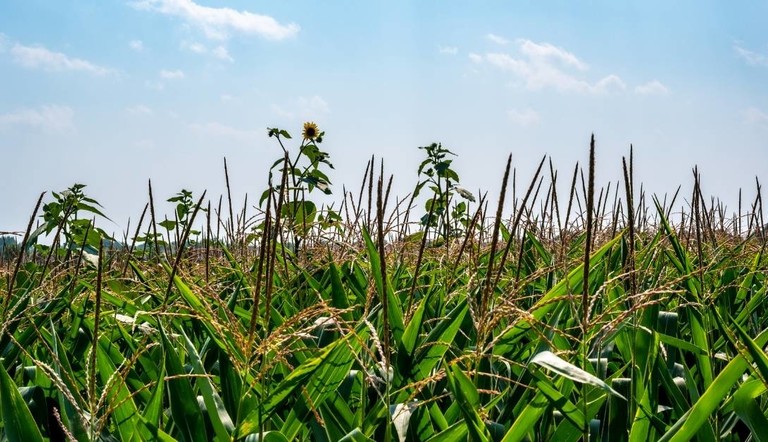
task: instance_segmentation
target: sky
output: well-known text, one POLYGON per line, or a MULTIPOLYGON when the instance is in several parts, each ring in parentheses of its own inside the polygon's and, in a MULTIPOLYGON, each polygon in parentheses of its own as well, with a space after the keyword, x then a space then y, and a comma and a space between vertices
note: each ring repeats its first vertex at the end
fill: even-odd
POLYGON ((205 189, 215 202, 225 190, 223 162, 227 157, 233 197, 241 205, 246 192, 254 203, 266 186, 268 167, 282 153, 274 138, 267 138, 267 127, 286 128, 298 143, 303 122, 314 120, 326 134, 323 145, 337 169, 329 173, 337 198, 344 186, 357 191, 369 156, 383 157, 386 174, 395 174, 394 193, 403 197, 418 180, 416 170, 424 152, 416 148, 438 141, 458 155, 453 163, 464 188, 498 194, 506 157, 511 153, 522 188, 543 156, 548 155, 566 183, 576 162, 586 163, 591 133, 596 137, 598 186, 621 178, 621 158, 634 146, 636 180, 650 193, 664 194, 691 187, 693 166, 699 165, 705 194, 720 197, 733 211, 740 187, 746 200, 755 196, 755 178, 768 181, 768 2, 669 1, 396 1, 98 0, 3 0, 0 4, 0 231, 23 231, 41 191, 61 191, 76 183, 86 184, 85 193, 99 201, 112 221, 102 228, 118 232, 138 217, 147 200, 147 181, 151 179, 159 211, 171 212, 160 202, 187 188, 198 195, 205 189))

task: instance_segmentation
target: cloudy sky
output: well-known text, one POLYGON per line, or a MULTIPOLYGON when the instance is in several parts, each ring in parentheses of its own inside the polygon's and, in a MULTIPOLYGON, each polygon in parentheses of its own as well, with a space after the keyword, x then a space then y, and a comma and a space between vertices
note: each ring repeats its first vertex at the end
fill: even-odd
POLYGON ((146 181, 151 178, 157 199, 165 199, 184 188, 218 197, 224 190, 223 158, 227 156, 235 197, 258 195, 265 186, 267 167, 281 152, 265 128, 277 126, 299 134, 302 121, 314 120, 327 134, 324 146, 337 166, 331 177, 338 195, 343 184, 356 189, 369 156, 384 157, 387 170, 395 175, 395 189, 403 196, 415 182, 421 146, 438 140, 459 155, 455 164, 465 188, 497 192, 507 154, 511 153, 521 181, 529 178, 542 155, 551 155, 555 166, 568 176, 577 161, 585 162, 590 134, 596 133, 599 183, 619 178, 621 159, 634 144, 638 177, 652 193, 674 192, 678 184, 690 189, 692 166, 698 165, 704 180, 704 191, 734 203, 739 188, 753 196, 755 176, 768 179, 768 1, 730 3, 713 1, 543 1, 378 1, 114 0, 3 0, 0 11, 0 230, 23 230, 39 193, 84 183, 88 194, 101 201, 119 231, 130 217, 136 220, 146 200, 146 181))

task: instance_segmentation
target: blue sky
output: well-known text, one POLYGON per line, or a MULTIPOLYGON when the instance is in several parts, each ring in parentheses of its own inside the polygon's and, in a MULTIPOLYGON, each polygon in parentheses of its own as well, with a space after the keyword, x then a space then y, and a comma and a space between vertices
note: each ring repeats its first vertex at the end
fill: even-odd
POLYGON ((86 192, 101 202, 118 232, 130 217, 136 220, 146 200, 146 179, 152 179, 156 197, 164 200, 184 188, 218 197, 224 190, 223 158, 227 156, 236 201, 247 192, 253 200, 266 185, 266 170, 281 151, 265 130, 276 125, 298 135, 303 121, 314 120, 327 134, 324 145, 337 168, 331 176, 337 195, 343 183, 356 190, 367 160, 374 153, 395 176, 395 191, 402 197, 416 181, 416 169, 422 153, 416 147, 439 141, 459 155, 455 164, 465 188, 497 193, 506 157, 511 152, 521 181, 529 178, 542 155, 550 155, 563 176, 569 176, 576 161, 585 162, 590 133, 597 135, 598 184, 620 178, 622 157, 635 145, 637 180, 653 193, 673 192, 679 184, 689 190, 692 166, 699 165, 705 193, 719 196, 734 209, 739 187, 752 198, 755 176, 768 180, 768 55, 768 2, 662 1, 613 2, 399 1, 259 2, 239 0, 3 0, 0 9, 0 230, 23 230, 38 194, 45 190, 61 190, 76 182, 88 185, 86 192))

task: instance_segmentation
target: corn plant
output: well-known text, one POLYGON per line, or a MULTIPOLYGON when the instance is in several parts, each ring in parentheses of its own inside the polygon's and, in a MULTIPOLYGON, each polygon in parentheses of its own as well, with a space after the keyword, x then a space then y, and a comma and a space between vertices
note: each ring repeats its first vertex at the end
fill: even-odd
MULTIPOLYGON (((456 232, 437 228, 445 247, 428 247, 411 241, 407 229, 390 220, 408 220, 400 204, 389 204, 382 167, 366 214, 346 195, 334 227, 297 228, 299 210, 281 210, 287 203, 307 207, 302 197, 320 184, 318 140, 306 136, 294 158, 284 156, 272 169, 280 173, 263 197, 267 205, 249 221, 262 227, 245 238, 231 237, 251 219, 244 208, 238 219, 222 219, 221 204, 181 193, 175 211, 178 247, 173 253, 145 253, 154 246, 157 215, 124 235, 130 247, 106 248, 100 218, 88 220, 97 240, 75 234, 73 208, 97 207, 82 194, 73 200, 59 193, 46 203, 41 195, 16 254, 0 264, 3 321, 0 330, 0 434, 7 440, 351 441, 694 440, 768 440, 768 396, 768 313, 765 302, 768 285, 758 190, 751 210, 730 216, 718 202, 703 197, 699 172, 694 171, 694 193, 682 204, 677 196, 648 196, 633 182, 632 157, 621 165, 625 181, 601 188, 594 183, 594 140, 587 170, 575 169, 568 197, 558 199, 554 167, 547 183, 538 170, 523 197, 507 190, 512 164, 508 160, 495 216, 487 216, 483 199, 456 232), (40 235, 57 233, 65 229, 69 253, 44 254, 30 245, 40 235), (206 248, 186 247, 192 230, 200 230, 206 248), (305 240, 306 253, 295 253, 291 236, 305 240), (224 239, 218 236, 218 225, 232 225, 224 239), (583 187, 577 185, 579 172, 587 176, 583 187), (32 228, 41 216, 43 230, 32 228)), ((421 165, 433 189, 431 212, 454 192, 458 177, 450 173, 444 156, 421 165)), ((269 133, 282 141, 290 136, 276 129, 269 133)), ((425 231, 436 224, 413 223, 425 231)), ((366 178, 374 183, 372 164, 366 178)))

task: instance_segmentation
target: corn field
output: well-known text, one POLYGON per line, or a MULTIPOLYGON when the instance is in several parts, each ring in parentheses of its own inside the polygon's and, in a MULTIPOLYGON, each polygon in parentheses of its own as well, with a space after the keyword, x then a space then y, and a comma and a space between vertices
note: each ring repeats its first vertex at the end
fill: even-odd
POLYGON ((428 146, 415 191, 401 198, 390 195, 392 180, 381 161, 370 159, 358 190, 342 189, 335 205, 314 203, 311 195, 330 192, 328 155, 318 148, 324 134, 306 135, 298 151, 282 144, 291 139, 287 131, 270 130, 285 152, 274 164, 261 200, 235 207, 228 193, 217 200, 183 191, 168 200, 176 209, 161 219, 150 182, 147 204, 137 223, 117 239, 103 230, 106 216, 80 185, 40 197, 16 249, 1 255, 0 412, 2 438, 12 441, 64 440, 259 441, 593 441, 768 440, 768 307, 765 303, 768 276, 759 182, 755 198, 731 213, 717 200, 704 198, 698 171, 694 170, 692 194, 648 195, 634 182, 631 152, 620 166, 624 179, 599 188, 594 184, 594 138, 587 167, 576 165, 564 179, 545 157, 529 183, 519 187, 511 156, 500 176, 498 201, 458 187, 459 177, 451 168, 452 154, 440 145, 428 146), (558 182, 567 184, 568 194, 558 194, 558 182))

